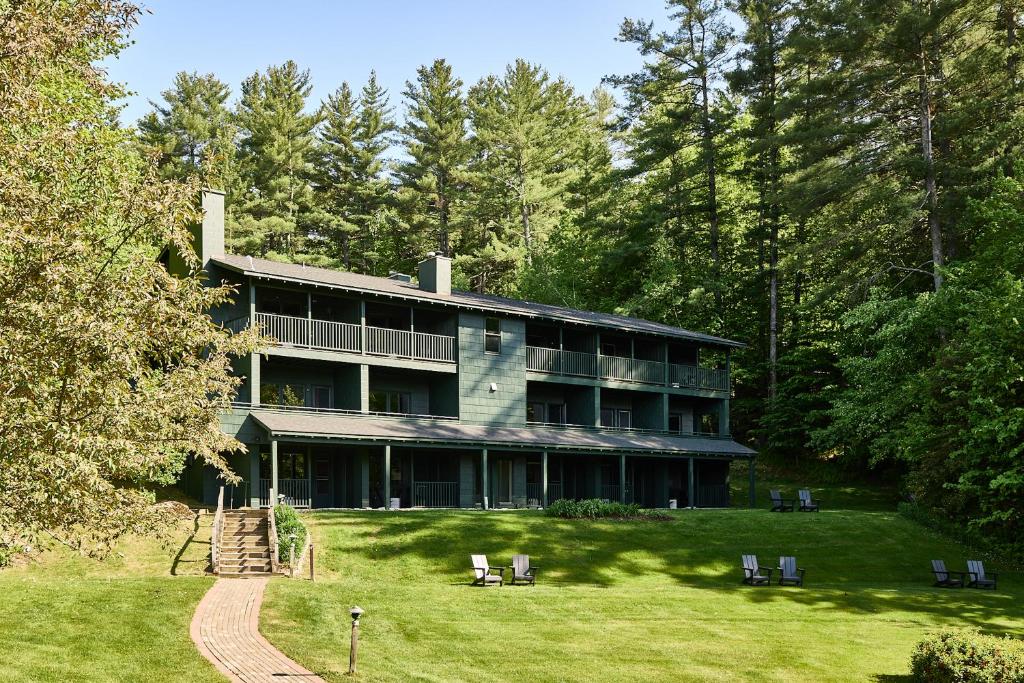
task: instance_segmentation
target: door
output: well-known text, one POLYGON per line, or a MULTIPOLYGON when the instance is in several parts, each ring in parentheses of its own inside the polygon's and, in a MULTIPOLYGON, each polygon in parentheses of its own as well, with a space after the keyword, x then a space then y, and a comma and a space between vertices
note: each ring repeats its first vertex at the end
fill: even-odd
POLYGON ((499 459, 496 463, 497 466, 495 480, 493 486, 495 494, 494 497, 495 505, 500 506, 512 506, 512 463, 511 459, 499 459))
POLYGON ((313 460, 313 483, 312 506, 316 508, 334 507, 333 460, 329 455, 314 455, 313 460))

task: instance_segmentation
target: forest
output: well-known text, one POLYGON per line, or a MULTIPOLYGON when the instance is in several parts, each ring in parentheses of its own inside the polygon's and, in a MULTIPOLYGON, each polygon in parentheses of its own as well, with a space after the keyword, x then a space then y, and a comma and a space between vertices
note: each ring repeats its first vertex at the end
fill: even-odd
POLYGON ((137 126, 137 147, 157 158, 163 178, 199 180, 227 192, 229 251, 373 274, 406 273, 430 250, 450 255, 458 288, 646 318, 744 341, 749 346, 734 355, 733 432, 772 463, 797 470, 825 466, 837 476, 870 476, 893 482, 921 514, 1019 555, 1024 552, 1024 173, 1020 0, 670 0, 668 24, 625 18, 615 39, 633 45, 645 61, 638 73, 609 74, 592 92, 581 92, 540 65, 518 60, 501 72, 467 84, 444 58, 419 67, 399 94, 385 91, 371 72, 363 83, 343 83, 323 102, 310 101, 313 74, 291 61, 257 70, 234 92, 214 74, 180 73, 137 126))

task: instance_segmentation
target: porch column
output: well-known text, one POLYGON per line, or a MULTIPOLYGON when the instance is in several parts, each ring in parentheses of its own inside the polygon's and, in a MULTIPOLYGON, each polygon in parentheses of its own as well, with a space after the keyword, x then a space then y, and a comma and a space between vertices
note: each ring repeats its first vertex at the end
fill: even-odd
POLYGON ((718 418, 718 432, 720 436, 724 437, 730 434, 729 400, 727 398, 719 401, 718 418))
POLYGON ((488 499, 489 495, 488 484, 488 451, 485 447, 482 451, 482 506, 484 510, 488 509, 488 499))
POLYGON ((688 460, 688 505, 691 509, 695 509, 694 488, 694 458, 691 456, 688 460))
POLYGON ((755 468, 755 460, 752 456, 749 461, 749 507, 753 509, 756 505, 756 498, 755 483, 756 479, 755 468))
POLYGON ((260 509, 260 453, 258 444, 250 444, 248 447, 249 453, 250 475, 249 473, 250 489, 249 493, 250 497, 249 506, 254 509, 260 509))
POLYGON ((542 453, 542 507, 548 507, 548 453, 545 449, 542 453))
POLYGON ((624 504, 627 502, 626 497, 626 457, 624 453, 619 455, 619 468, 620 490, 620 502, 624 504))
POLYGON ((410 507, 416 507, 416 491, 415 468, 415 457, 416 453, 414 449, 409 452, 410 474, 411 500, 410 507))
POLYGON ((384 505, 385 509, 390 509, 391 489, 391 447, 390 444, 385 445, 384 458, 384 505))
POLYGON ((360 349, 362 354, 366 354, 367 350, 366 337, 367 339, 366 330, 366 304, 365 299, 360 299, 359 303, 360 323, 360 349))
POLYGON ((270 504, 272 509, 277 503, 277 497, 279 493, 278 482, 278 442, 276 439, 271 441, 271 463, 270 504))

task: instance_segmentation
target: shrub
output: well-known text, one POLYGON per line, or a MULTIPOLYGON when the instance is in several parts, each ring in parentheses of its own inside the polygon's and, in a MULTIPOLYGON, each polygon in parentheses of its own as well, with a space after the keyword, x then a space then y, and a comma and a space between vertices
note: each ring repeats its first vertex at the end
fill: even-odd
POLYGON ((647 520, 667 520, 672 518, 666 514, 655 510, 646 509, 635 503, 629 504, 614 502, 605 502, 599 499, 576 500, 560 499, 555 501, 546 508, 546 515, 570 519, 600 519, 647 520))
POLYGON ((911 664, 913 680, 925 683, 1024 683, 1024 643, 1015 639, 985 635, 975 631, 949 630, 931 636, 918 643, 912 656, 911 664))
POLYGON ((289 555, 291 547, 291 535, 295 535, 295 552, 298 557, 305 545, 307 536, 307 530, 294 508, 288 505, 281 504, 274 508, 275 523, 277 532, 278 544, 278 556, 281 563, 285 564, 289 562, 289 555))

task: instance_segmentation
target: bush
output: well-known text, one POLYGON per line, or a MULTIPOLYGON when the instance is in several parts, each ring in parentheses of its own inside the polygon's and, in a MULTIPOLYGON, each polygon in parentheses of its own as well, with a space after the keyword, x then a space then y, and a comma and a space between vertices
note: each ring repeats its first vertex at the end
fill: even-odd
POLYGON ((289 555, 291 547, 291 535, 295 535, 295 550, 296 556, 300 555, 305 545, 307 536, 307 530, 294 508, 288 505, 281 504, 274 508, 275 523, 277 532, 278 544, 278 556, 281 563, 286 565, 289 561, 289 555))
POLYGON ((925 683, 1024 683, 1024 643, 1015 639, 985 635, 975 631, 949 630, 929 637, 918 643, 912 656, 911 664, 913 680, 925 683))
POLYGON ((647 520, 667 520, 671 519, 670 515, 654 510, 642 508, 637 504, 626 504, 615 502, 605 502, 599 499, 576 500, 560 499, 555 501, 546 508, 546 515, 569 519, 600 519, 647 520))

